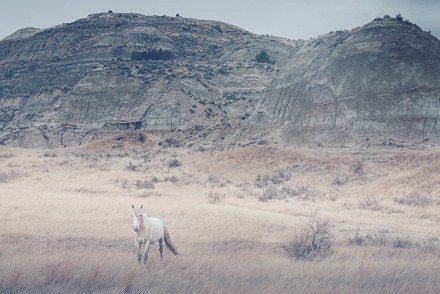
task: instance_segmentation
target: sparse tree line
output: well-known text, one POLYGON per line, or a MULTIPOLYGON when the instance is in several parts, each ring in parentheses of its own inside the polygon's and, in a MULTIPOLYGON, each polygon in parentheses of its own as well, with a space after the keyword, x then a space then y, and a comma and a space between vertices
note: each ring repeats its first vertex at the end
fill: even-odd
MULTIPOLYGON (((413 25, 418 28, 420 29, 420 27, 416 24, 409 21, 408 19, 404 19, 404 17, 400 14, 402 13, 397 13, 395 17, 391 17, 391 16, 387 14, 382 17, 378 17, 374 19, 374 21, 391 20, 396 20, 399 22, 404 22, 413 25)), ((431 31, 428 31, 428 33, 431 33, 431 31)))
POLYGON ((387 14, 382 17, 378 17, 374 19, 374 21, 378 21, 388 19, 395 19, 399 21, 403 21, 403 16, 399 13, 397 13, 395 18, 394 18, 387 14))

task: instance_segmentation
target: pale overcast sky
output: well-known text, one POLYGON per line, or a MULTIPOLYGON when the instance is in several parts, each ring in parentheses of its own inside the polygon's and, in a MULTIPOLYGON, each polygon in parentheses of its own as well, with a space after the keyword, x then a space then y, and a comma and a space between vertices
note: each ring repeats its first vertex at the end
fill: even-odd
POLYGON ((153 0, 77 0, 73 1, 51 0, 0 0, 0 39, 24 27, 48 28, 63 23, 72 22, 93 13, 106 12, 110 9, 114 12, 133 12, 148 15, 164 15, 173 16, 178 12, 181 16, 202 19, 217 20, 236 25, 257 34, 269 34, 294 39, 306 39, 337 30, 350 29, 364 24, 379 16, 386 14, 393 16, 399 13, 426 31, 430 30, 435 36, 440 37, 440 0, 308 0, 304 1, 294 0, 273 0, 269 1, 251 0, 153 0))

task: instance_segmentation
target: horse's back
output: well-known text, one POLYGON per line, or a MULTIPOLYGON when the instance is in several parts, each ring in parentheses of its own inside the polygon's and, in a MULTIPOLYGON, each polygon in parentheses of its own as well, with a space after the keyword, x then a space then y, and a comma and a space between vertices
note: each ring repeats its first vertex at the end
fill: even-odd
POLYGON ((158 218, 150 217, 149 219, 148 217, 150 227, 151 229, 151 238, 153 242, 157 242, 158 241, 164 237, 164 226, 162 220, 161 220, 158 218))

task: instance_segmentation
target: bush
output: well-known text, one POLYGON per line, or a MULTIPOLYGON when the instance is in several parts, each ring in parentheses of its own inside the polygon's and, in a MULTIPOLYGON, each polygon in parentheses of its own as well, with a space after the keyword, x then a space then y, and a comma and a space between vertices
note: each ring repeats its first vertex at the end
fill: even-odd
POLYGON ((279 170, 273 175, 271 180, 273 184, 280 184, 288 181, 291 179, 291 175, 282 170, 279 170))
POLYGON ((172 176, 166 177, 164 179, 165 182, 177 183, 179 180, 179 178, 177 176, 173 175, 172 176))
POLYGON ((430 196, 420 194, 416 192, 413 192, 408 195, 407 195, 400 197, 394 197, 393 200, 399 204, 414 206, 426 207, 435 204, 435 203, 434 199, 430 196))
POLYGON ((350 246, 356 245, 354 246, 386 246, 389 242, 389 238, 388 233, 384 232, 374 233, 376 234, 370 235, 371 234, 362 235, 358 232, 360 232, 360 228, 359 227, 356 233, 353 237, 348 236, 347 244, 350 246))
POLYGON ((378 211, 382 209, 383 207, 383 206, 377 198, 373 196, 367 196, 360 200, 359 201, 359 207, 363 209, 366 209, 374 211, 378 211))
POLYGON ((181 166, 183 164, 180 161, 174 158, 175 159, 173 159, 168 162, 168 166, 169 168, 173 168, 181 166))
POLYGON ((157 144, 164 148, 172 147, 173 148, 178 148, 182 146, 180 142, 175 139, 171 138, 167 138, 169 139, 166 139, 162 142, 160 142, 157 144))
POLYGON ((259 188, 266 187, 271 183, 275 185, 278 185, 288 181, 291 179, 291 174, 283 170, 277 170, 272 176, 268 175, 257 175, 257 176, 254 182, 254 186, 259 188))
POLYGON ((53 152, 46 151, 43 153, 43 157, 53 158, 58 156, 53 152))
POLYGON ((358 160, 358 162, 357 160, 353 167, 353 171, 356 175, 360 176, 364 174, 364 162, 362 160, 358 160))
POLYGON ((137 165, 134 164, 130 161, 128 165, 127 167, 126 165, 126 169, 130 171, 134 171, 133 172, 137 170, 139 168, 143 166, 141 164, 137 165))
POLYGON ((273 60, 271 60, 268 54, 265 50, 263 50, 258 54, 256 55, 255 60, 256 62, 263 63, 273 64, 276 62, 273 60))
POLYGON ((122 179, 117 178, 116 181, 116 183, 120 183, 121 187, 124 189, 128 189, 129 187, 129 182, 127 178, 120 178, 122 179))
POLYGON ((140 133, 139 132, 137 139, 140 143, 145 143, 146 139, 144 134, 140 133))
POLYGON ((399 12, 396 16, 396 19, 399 21, 403 21, 403 18, 401 14, 399 12))
POLYGON ((137 180, 135 184, 135 187, 138 189, 154 189, 155 187, 154 183, 150 181, 145 181, 137 180))
POLYGON ((162 196, 162 194, 158 192, 154 191, 143 191, 142 194, 138 195, 139 198, 143 198, 158 197, 162 196))
POLYGON ((169 60, 173 58, 173 56, 172 52, 168 50, 164 50, 161 48, 157 49, 150 49, 147 51, 133 51, 131 54, 131 59, 134 60, 140 61, 141 60, 169 60))
POLYGON ((273 184, 269 184, 265 186, 262 192, 258 197, 260 201, 265 202, 269 200, 277 199, 298 198, 298 199, 314 201, 317 199, 326 200, 330 200, 334 201, 336 199, 335 195, 323 193, 319 191, 315 190, 308 185, 299 183, 295 187, 285 186, 281 187, 281 189, 277 189, 273 184))
POLYGON ((309 223, 298 231, 294 233, 292 240, 288 243, 281 246, 289 257, 299 260, 303 260, 310 261, 325 257, 332 253, 332 235, 329 230, 329 226, 328 222, 317 218, 317 214, 316 212, 310 216, 309 223))
POLYGON ((7 183, 19 177, 19 174, 14 171, 10 171, 9 173, 4 173, 0 171, 0 183, 7 183))
POLYGON ((415 246, 411 241, 407 239, 404 239, 397 237, 393 240, 393 248, 410 248, 415 246))
POLYGON ((225 198, 225 194, 218 192, 216 192, 210 191, 208 196, 209 202, 209 203, 214 204, 224 199, 225 198))
POLYGON ((280 199, 281 197, 281 196, 279 192, 276 188, 272 187, 267 187, 269 188, 265 188, 260 196, 259 195, 259 200, 263 202, 274 199, 280 199))
POLYGON ((340 186, 346 184, 348 182, 348 178, 347 177, 343 178, 337 177, 333 180, 332 184, 335 185, 340 186))
POLYGON ((264 176, 258 175, 257 176, 254 182, 254 186, 258 188, 260 188, 265 187, 269 185, 270 177, 267 175, 262 175, 264 176))

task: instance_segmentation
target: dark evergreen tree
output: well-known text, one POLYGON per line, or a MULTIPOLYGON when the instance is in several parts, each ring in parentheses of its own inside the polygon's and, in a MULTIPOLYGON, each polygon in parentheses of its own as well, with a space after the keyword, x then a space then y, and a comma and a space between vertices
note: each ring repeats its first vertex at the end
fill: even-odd
POLYGON ((256 55, 255 60, 256 62, 263 63, 273 64, 276 62, 273 60, 271 60, 268 54, 265 50, 263 50, 258 54, 256 55))

